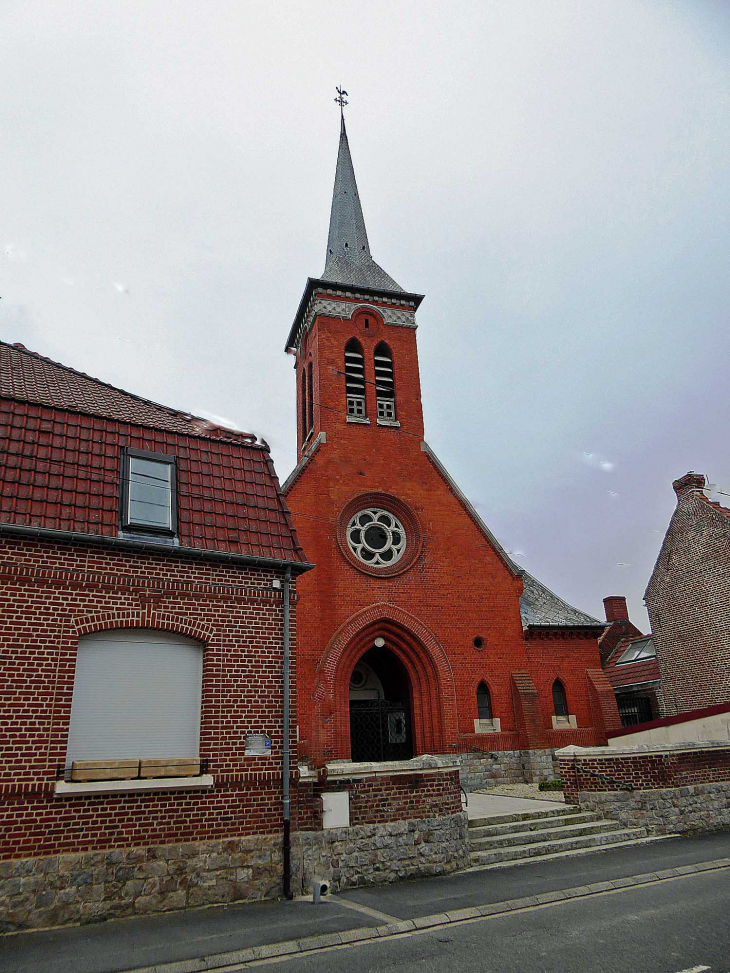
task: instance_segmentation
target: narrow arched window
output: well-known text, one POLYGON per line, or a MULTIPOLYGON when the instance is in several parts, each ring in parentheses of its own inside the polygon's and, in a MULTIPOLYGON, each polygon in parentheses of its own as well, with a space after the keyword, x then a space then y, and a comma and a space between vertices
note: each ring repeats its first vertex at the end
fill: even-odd
POLYGON ((490 693, 488 688, 485 682, 481 682, 478 687, 476 695, 477 699, 478 716, 479 720, 487 721, 492 720, 492 709, 490 693))
POLYGON ((352 338, 347 342, 344 353, 346 396, 346 409, 348 417, 366 418, 366 408, 364 366, 364 357, 362 347, 356 338, 352 338))
POLYGON ((392 354, 386 343, 382 342, 375 347, 374 360, 377 412, 377 419, 383 421, 396 421, 396 415, 393 360, 392 354))
POLYGON ((313 428, 314 423, 313 404, 313 366, 311 360, 308 365, 307 374, 307 436, 313 428))
POLYGON ((566 696, 564 686, 560 680, 556 679, 553 684, 552 690, 553 696, 554 712, 557 717, 568 717, 568 709, 566 696))
POLYGON ((303 367, 301 373, 301 419, 302 441, 306 439, 309 429, 307 417, 307 388, 306 367, 303 367))

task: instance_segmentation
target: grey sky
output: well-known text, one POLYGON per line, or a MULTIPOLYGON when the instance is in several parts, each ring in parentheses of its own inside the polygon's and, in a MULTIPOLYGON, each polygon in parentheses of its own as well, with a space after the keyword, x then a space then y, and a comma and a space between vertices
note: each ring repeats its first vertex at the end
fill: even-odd
POLYGON ((691 469, 706 473, 730 494, 728 360, 730 6, 722 2, 365 2, 68 2, 4 0, 0 8, 0 156, 0 335, 127 389, 175 407, 224 418, 269 440, 281 480, 295 463, 294 380, 283 345, 305 282, 323 269, 338 133, 334 85, 349 90, 348 130, 373 256, 404 288, 425 293, 418 329, 427 439, 509 552, 560 595, 602 618, 602 596, 626 593, 638 625, 646 624, 640 600, 674 504, 671 480, 691 469))

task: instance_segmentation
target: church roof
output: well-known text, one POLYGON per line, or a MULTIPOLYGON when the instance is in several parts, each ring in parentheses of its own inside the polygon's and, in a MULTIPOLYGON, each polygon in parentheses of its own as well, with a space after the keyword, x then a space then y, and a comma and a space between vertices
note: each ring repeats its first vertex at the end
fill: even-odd
POLYGON ((524 580, 524 590, 520 600, 520 609, 523 626, 599 626, 604 627, 605 623, 571 606, 522 568, 516 565, 517 570, 524 580))
POLYGON ((403 288, 374 261, 371 254, 343 117, 341 124, 340 140, 333 193, 325 268, 320 278, 329 282, 363 288, 403 293, 403 288))

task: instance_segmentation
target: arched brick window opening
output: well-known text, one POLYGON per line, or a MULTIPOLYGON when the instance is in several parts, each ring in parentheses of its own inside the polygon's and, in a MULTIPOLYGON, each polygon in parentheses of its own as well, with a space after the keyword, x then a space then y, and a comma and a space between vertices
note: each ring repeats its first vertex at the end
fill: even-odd
POLYGON ((396 406, 394 376, 393 360, 391 351, 385 342, 381 342, 376 346, 374 354, 374 364, 376 391, 377 417, 378 421, 394 422, 396 418, 396 406))
POLYGON ((302 436, 302 440, 306 439, 309 429, 307 417, 307 382, 306 367, 303 367, 301 373, 301 407, 300 412, 302 436))
POLYGON ((476 695, 477 699, 478 719, 486 721, 492 720, 493 716, 492 711, 491 697, 488 687, 485 682, 481 682, 478 687, 476 695))
POLYGON ((366 392, 364 370, 364 359, 363 348, 357 339, 352 338, 346 343, 344 355, 346 394, 346 409, 348 417, 363 418, 367 417, 366 406, 366 392))
POLYGON ((566 694, 562 682, 557 678, 553 684, 552 690, 553 698, 554 712, 556 717, 568 717, 568 710, 566 694))
POLYGON ((313 406, 313 366, 311 360, 308 365, 307 372, 307 436, 312 431, 314 423, 313 406))

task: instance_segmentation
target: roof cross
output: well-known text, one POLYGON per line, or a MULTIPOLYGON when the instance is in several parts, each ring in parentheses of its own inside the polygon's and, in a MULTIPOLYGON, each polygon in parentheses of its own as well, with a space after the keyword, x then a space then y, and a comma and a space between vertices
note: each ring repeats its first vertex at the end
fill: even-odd
POLYGON ((348 104, 346 97, 348 94, 348 92, 337 85, 336 90, 338 92, 338 96, 333 100, 340 105, 341 117, 341 124, 344 129, 344 106, 348 104))

